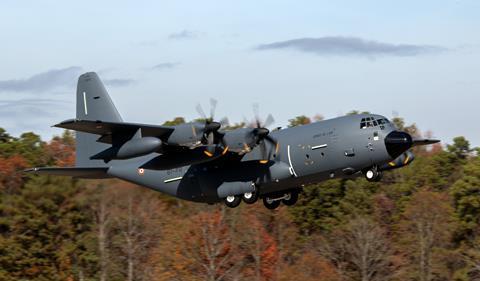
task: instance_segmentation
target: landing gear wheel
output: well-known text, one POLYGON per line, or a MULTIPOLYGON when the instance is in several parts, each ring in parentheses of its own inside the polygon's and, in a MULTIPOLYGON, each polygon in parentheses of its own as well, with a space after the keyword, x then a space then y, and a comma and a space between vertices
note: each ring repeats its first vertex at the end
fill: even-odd
POLYGON ((291 206, 295 205, 298 200, 298 191, 293 191, 289 193, 288 193, 284 199, 282 200, 283 204, 287 206, 291 206))
POLYGON ((238 206, 241 202, 241 197, 239 196, 235 196, 231 195, 233 196, 227 196, 224 200, 225 205, 230 208, 234 208, 238 206))
POLYGON ((258 192, 254 191, 250 192, 248 192, 243 194, 242 196, 242 200, 247 204, 253 204, 257 201, 259 196, 258 192))
POLYGON ((364 172, 365 178, 370 182, 378 182, 382 179, 383 175, 384 174, 380 171, 378 171, 376 167, 372 167, 364 172))
POLYGON ((280 203, 280 200, 274 200, 268 197, 264 197, 263 199, 263 203, 266 208, 272 210, 273 210, 279 207, 280 203))

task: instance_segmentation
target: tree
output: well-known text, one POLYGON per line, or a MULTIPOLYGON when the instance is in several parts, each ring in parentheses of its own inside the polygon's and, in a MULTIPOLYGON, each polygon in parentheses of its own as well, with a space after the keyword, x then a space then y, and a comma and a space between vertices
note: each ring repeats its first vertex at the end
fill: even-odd
POLYGON ((98 198, 92 206, 93 211, 95 216, 95 223, 97 234, 98 248, 99 270, 99 277, 100 281, 106 281, 108 276, 109 262, 109 254, 108 241, 110 234, 112 210, 111 205, 112 201, 111 196, 107 191, 105 186, 99 185, 97 189, 97 193, 98 198))
POLYGON ((163 126, 174 126, 178 125, 183 124, 185 123, 185 119, 182 117, 177 117, 172 120, 170 121, 165 121, 163 124, 163 126))
POLYGON ((151 194, 154 191, 142 189, 125 183, 115 183, 115 189, 113 207, 111 218, 115 223, 110 230, 114 252, 119 266, 116 270, 124 275, 127 281, 140 280, 150 280, 153 270, 150 263, 147 262, 152 252, 159 240, 162 230, 159 226, 164 206, 159 199, 151 194))
POLYGON ((464 138, 466 137, 460 136, 453 139, 453 144, 449 145, 447 145, 447 149, 450 153, 454 154, 457 158, 462 159, 466 159, 469 154, 473 151, 470 147, 470 145, 469 141, 464 138))
POLYGON ((18 155, 14 155, 7 158, 0 157, 0 191, 7 193, 13 193, 19 191, 24 182, 24 176, 23 170, 27 168, 29 163, 25 160, 22 156, 18 155))
POLYGON ((241 237, 235 237, 235 239, 241 239, 241 244, 248 250, 244 253, 253 259, 251 266, 253 269, 253 276, 255 281, 271 280, 275 280, 276 265, 278 261, 278 250, 277 243, 271 233, 266 230, 265 224, 261 222, 257 216, 257 212, 242 210, 242 218, 240 222, 236 227, 237 228, 236 233, 241 233, 241 237))
POLYGON ((366 114, 370 114, 370 112, 368 111, 361 111, 357 110, 353 110, 351 111, 346 114, 347 116, 352 115, 366 114))
POLYGON ((303 281, 315 281, 319 280, 326 281, 341 281, 343 280, 341 276, 337 271, 335 267, 327 260, 313 251, 309 249, 302 249, 303 255, 302 253, 301 257, 292 264, 288 264, 284 265, 278 275, 279 277, 278 281, 302 280, 303 281))
POLYGON ((311 119, 308 117, 304 115, 302 115, 289 120, 289 124, 288 127, 292 127, 304 125, 309 124, 311 123, 311 119))
POLYGON ((61 137, 56 136, 49 142, 45 146, 46 155, 48 158, 46 162, 51 165, 62 167, 74 166, 75 162, 75 138, 72 132, 73 131, 65 130, 61 137))
POLYGON ((7 133, 5 129, 1 128, 0 129, 0 143, 7 143, 11 141, 12 141, 13 138, 7 133))
POLYGON ((0 205, 0 212, 6 219, 1 222, 1 227, 0 245, 3 251, 0 255, 0 268, 4 269, 2 280, 64 280, 82 275, 91 277, 95 275, 95 266, 94 249, 91 242, 92 218, 88 205, 92 200, 84 201, 85 191, 79 182, 68 178, 44 177, 39 177, 34 178, 25 185, 20 194, 13 195, 3 199, 0 205))
POLYGON ((480 159, 476 158, 469 163, 464 168, 464 176, 453 185, 450 192, 453 198, 455 210, 455 213, 460 223, 461 230, 460 231, 460 238, 464 239, 473 235, 475 230, 480 230, 479 224, 480 220, 480 159))
POLYGON ((375 280, 388 280, 392 274, 391 261, 390 261, 392 253, 384 232, 380 227, 373 222, 363 217, 359 217, 349 222, 346 226, 342 227, 335 231, 327 238, 320 239, 318 247, 321 255, 327 258, 333 264, 337 267, 338 271, 352 280, 372 281, 375 280))
POLYGON ((225 209, 217 210, 212 213, 203 212, 196 216, 196 220, 198 224, 199 231, 196 231, 196 228, 190 229, 189 234, 191 240, 185 242, 187 245, 185 254, 194 260, 201 268, 197 269, 199 274, 204 276, 206 281, 214 281, 225 280, 228 275, 237 267, 242 260, 241 256, 235 246, 225 216, 225 209))
POLYGON ((339 224, 343 216, 340 206, 340 200, 344 197, 345 193, 344 181, 338 180, 332 180, 319 184, 306 186, 296 205, 289 208, 294 222, 298 225, 299 229, 303 235, 308 236, 315 232, 323 230, 329 230, 339 224))
POLYGON ((446 278, 448 275, 445 264, 442 264, 442 260, 450 245, 454 227, 453 210, 450 204, 448 196, 445 194, 422 190, 413 195, 410 201, 407 205, 398 226, 398 232, 400 251, 404 253, 409 269, 407 273, 409 277, 415 280, 426 281, 434 280, 434 277, 446 278))

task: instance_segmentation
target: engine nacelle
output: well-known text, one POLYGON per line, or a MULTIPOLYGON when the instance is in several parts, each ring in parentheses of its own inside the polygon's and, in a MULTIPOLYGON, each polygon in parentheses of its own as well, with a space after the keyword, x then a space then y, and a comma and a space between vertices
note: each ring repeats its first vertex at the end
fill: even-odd
POLYGON ((158 151, 161 147, 163 142, 159 139, 154 137, 143 137, 138 139, 132 139, 123 144, 119 149, 116 156, 117 159, 128 159, 146 155, 158 151))
POLYGON ((119 146, 113 146, 101 152, 96 155, 91 157, 91 159, 102 159, 108 161, 115 159, 127 159, 134 158, 150 154, 156 152, 160 150, 162 146, 162 141, 155 137, 144 137, 132 139, 119 146))
POLYGON ((381 166, 380 166, 379 170, 382 171, 391 170, 403 167, 408 165, 414 161, 415 157, 413 153, 410 150, 405 152, 398 157, 394 160, 381 166))

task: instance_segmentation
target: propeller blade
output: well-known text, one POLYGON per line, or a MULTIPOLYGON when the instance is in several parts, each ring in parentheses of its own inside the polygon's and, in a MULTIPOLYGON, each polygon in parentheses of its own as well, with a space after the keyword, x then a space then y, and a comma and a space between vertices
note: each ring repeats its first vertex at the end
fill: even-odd
POLYGON ((197 133, 195 125, 192 124, 191 128, 192 126, 192 132, 194 137, 196 138, 197 137, 197 133))
POLYGON ((274 117, 270 114, 269 114, 265 122, 264 123, 263 127, 268 127, 272 125, 274 123, 275 123, 274 117))
POLYGON ((200 103, 198 105, 197 103, 196 110, 202 118, 206 120, 207 118, 207 117, 200 103))
POLYGON ((256 127, 258 128, 262 127, 261 124, 259 110, 259 105, 258 103, 254 103, 253 105, 253 109, 255 121, 256 127))
POLYGON ((228 127, 229 125, 229 119, 226 117, 225 117, 221 119, 219 123, 220 123, 222 127, 228 127))
POLYGON ((265 159, 269 159, 267 157, 267 153, 266 144, 262 142, 260 145, 261 158, 267 160, 265 159))
POLYGON ((209 133, 207 137, 207 143, 210 145, 214 144, 214 135, 213 133, 209 133))
POLYGON ((276 146, 278 144, 277 140, 272 137, 269 135, 268 134, 265 138, 265 140, 269 141, 271 143, 276 146))
POLYGON ((212 98, 210 100, 210 119, 213 120, 214 120, 215 113, 218 102, 218 101, 212 98))

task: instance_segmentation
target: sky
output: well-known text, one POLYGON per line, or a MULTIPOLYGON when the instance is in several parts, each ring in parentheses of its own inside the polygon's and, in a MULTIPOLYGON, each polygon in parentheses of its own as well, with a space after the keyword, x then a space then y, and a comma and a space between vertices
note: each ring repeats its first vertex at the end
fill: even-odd
POLYGON ((430 132, 445 143, 451 143, 455 136, 464 136, 475 146, 480 146, 480 16, 480 0, 330 1, 323 0, 301 1, 271 0, 175 1, 97 1, 5 0, 0 3, 0 125, 14 136, 32 130, 47 140, 63 131, 49 126, 75 116, 75 87, 78 76, 86 71, 95 71, 101 76, 124 121, 160 124, 181 115, 189 120, 199 117, 194 107, 200 102, 207 111, 210 97, 218 100, 217 120, 227 116, 232 123, 253 118, 252 104, 259 104, 261 115, 266 117, 270 113, 276 118, 275 126, 286 126, 288 120, 298 115, 336 117, 354 110, 368 111, 389 117, 402 116, 407 124, 416 123, 422 132, 430 132))

